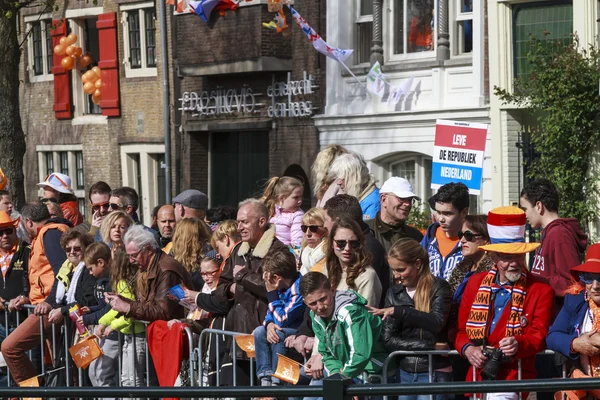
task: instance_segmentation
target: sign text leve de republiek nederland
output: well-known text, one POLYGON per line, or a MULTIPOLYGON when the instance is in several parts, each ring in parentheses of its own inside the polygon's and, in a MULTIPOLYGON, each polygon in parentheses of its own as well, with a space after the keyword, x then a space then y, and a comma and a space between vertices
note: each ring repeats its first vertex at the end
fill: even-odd
POLYGON ((488 125, 484 124, 461 122, 457 121, 437 120, 432 169, 432 179, 431 188, 436 189, 448 183, 455 182, 462 182, 468 187, 471 194, 480 195, 481 188, 482 174, 488 125))

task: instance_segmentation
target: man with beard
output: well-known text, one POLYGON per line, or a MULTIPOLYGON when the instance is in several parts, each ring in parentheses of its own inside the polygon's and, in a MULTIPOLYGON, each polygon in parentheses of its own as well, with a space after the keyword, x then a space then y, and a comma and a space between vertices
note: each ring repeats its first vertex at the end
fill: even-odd
MULTIPOLYGON (((536 249, 540 243, 525 243, 524 237, 526 217, 525 212, 516 207, 500 207, 490 211, 488 215, 488 228, 491 244, 479 247, 489 253, 494 264, 492 270, 474 275, 469 279, 460 305, 458 323, 458 332, 454 347, 470 362, 471 368, 467 375, 467 380, 472 380, 472 368, 477 368, 477 380, 514 380, 521 379, 518 375, 518 360, 522 361, 522 379, 536 379, 535 360, 536 354, 545 349, 545 339, 550 325, 554 298, 553 289, 540 278, 530 274, 526 267, 526 254, 536 249)), ((492 393, 487 398, 509 400, 518 400, 518 393, 492 393)))
POLYGON ((174 207, 171 205, 164 205, 158 210, 157 217, 157 224, 159 232, 159 244, 163 251, 168 254, 171 250, 172 244, 172 238, 175 230, 176 224, 174 207))

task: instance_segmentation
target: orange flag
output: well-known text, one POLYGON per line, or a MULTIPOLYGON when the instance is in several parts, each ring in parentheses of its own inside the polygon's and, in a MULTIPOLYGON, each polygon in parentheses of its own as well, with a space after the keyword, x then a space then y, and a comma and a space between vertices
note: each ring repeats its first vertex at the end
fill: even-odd
POLYGON ((278 360, 276 372, 272 376, 277 378, 281 380, 295 385, 298 383, 300 376, 300 370, 301 368, 299 363, 291 359, 280 354, 276 354, 278 355, 278 360))
POLYGON ((247 356, 251 358, 256 356, 255 355, 255 350, 254 339, 253 335, 240 335, 242 336, 237 336, 236 335, 235 340, 237 344, 242 350, 246 352, 247 356))
MULTIPOLYGON (((19 383, 20 388, 21 387, 39 387, 39 381, 37 376, 33 376, 35 377, 30 378, 19 383)), ((43 400, 40 398, 23 398, 23 400, 43 400)))
POLYGON ((69 352, 74 362, 78 368, 87 368, 92 361, 103 355, 103 351, 102 350, 96 341, 96 336, 91 335, 73 346, 69 348, 69 352))

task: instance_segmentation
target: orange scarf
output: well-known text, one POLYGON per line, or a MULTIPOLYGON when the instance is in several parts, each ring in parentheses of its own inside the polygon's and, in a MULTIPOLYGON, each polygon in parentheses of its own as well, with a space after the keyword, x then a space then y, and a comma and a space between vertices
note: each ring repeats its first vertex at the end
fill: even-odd
MULTIPOLYGON (((491 297, 492 288, 500 287, 496 283, 497 268, 494 266, 485 277, 481 283, 479 289, 471 307, 470 313, 466 325, 466 333, 470 340, 481 342, 486 337, 491 297)), ((513 286, 511 294, 511 300, 509 304, 510 312, 506 327, 506 337, 522 334, 521 317, 526 294, 526 281, 527 275, 522 272, 521 276, 513 286)))
MULTIPOLYGON (((592 329, 596 331, 600 332, 600 308, 591 298, 588 299, 589 309, 589 316, 592 321, 592 329)), ((596 355, 594 356, 589 356, 589 374, 593 377, 600 377, 600 355, 596 355)), ((586 292, 586 298, 588 297, 586 292)))

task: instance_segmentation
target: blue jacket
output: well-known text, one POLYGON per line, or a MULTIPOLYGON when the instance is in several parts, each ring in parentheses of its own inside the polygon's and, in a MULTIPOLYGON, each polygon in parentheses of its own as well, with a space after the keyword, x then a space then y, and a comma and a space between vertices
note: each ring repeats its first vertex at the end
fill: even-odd
POLYGON ((300 280, 302 276, 298 273, 298 278, 284 293, 276 290, 267 292, 267 298, 269 302, 268 307, 268 311, 264 323, 265 326, 272 322, 283 328, 290 328, 297 329, 301 324, 303 320, 305 309, 305 305, 299 289, 300 280))
POLYGON ((363 213, 363 220, 375 219, 376 215, 380 210, 380 194, 379 190, 376 186, 360 203, 361 208, 363 213))
POLYGON ((431 271, 434 276, 439 277, 447 281, 450 277, 454 269, 463 258, 461 241, 459 241, 455 247, 445 259, 441 255, 436 237, 436 231, 440 224, 436 222, 429 226, 426 233, 421 242, 422 247, 427 250, 429 257, 429 262, 431 271))
POLYGON ((572 359, 579 359, 579 354, 571 353, 571 342, 576 338, 580 336, 580 332, 586 313, 589 309, 589 305, 585 298, 585 291, 575 295, 567 294, 564 298, 564 304, 551 327, 546 339, 547 347, 552 350, 557 351, 572 359))

